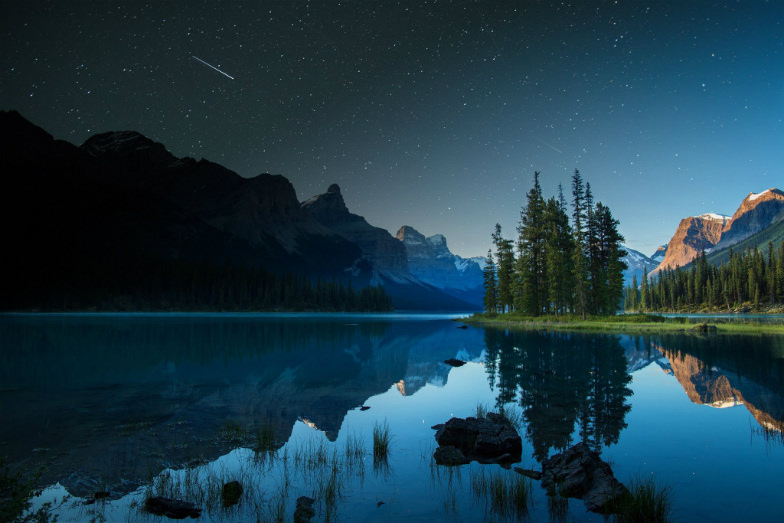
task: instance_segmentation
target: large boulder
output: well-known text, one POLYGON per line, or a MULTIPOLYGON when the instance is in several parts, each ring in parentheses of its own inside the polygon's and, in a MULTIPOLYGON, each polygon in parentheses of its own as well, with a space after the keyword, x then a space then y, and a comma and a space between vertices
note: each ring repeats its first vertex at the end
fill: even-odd
POLYGON ((437 450, 434 456, 437 463, 448 465, 461 464, 475 460, 481 463, 511 463, 520 461, 522 450, 522 439, 508 419, 496 413, 488 413, 484 418, 452 418, 444 424, 436 426, 437 431, 435 437, 440 447, 453 447, 447 451, 437 450), (465 458, 460 458, 459 452, 465 458))
POLYGON ((616 500, 628 492, 625 486, 616 479, 609 465, 601 459, 598 453, 590 449, 587 444, 581 442, 561 453, 553 456, 542 462, 542 486, 549 491, 557 491, 560 496, 582 499, 588 510, 605 514, 612 512, 616 500))

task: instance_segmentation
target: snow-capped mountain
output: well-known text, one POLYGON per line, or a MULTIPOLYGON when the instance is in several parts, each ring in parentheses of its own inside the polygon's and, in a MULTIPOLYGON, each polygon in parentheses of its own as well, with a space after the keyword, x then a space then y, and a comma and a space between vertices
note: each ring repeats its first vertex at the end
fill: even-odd
POLYGON ((627 253, 623 260, 627 265, 627 269, 623 272, 624 276, 624 285, 626 286, 631 284, 635 275, 638 286, 642 281, 643 276, 645 269, 649 273, 658 266, 658 262, 636 250, 623 246, 627 253))
POLYGON ((465 259, 452 253, 448 248, 446 238, 440 234, 426 237, 411 226, 403 226, 398 230, 396 237, 406 249, 409 269, 413 275, 423 282, 430 284, 446 293, 478 305, 482 304, 483 287, 482 270, 484 266, 484 259, 478 258, 465 259))
POLYGON ((708 213, 682 220, 667 247, 666 254, 656 271, 686 266, 704 250, 708 252, 729 247, 754 235, 784 219, 784 192, 778 189, 771 188, 759 193, 749 193, 731 217, 715 213, 708 213))
POLYGON ((717 245, 720 239, 728 217, 711 213, 682 219, 675 233, 668 244, 665 257, 653 273, 656 273, 664 269, 672 269, 685 266, 698 256, 703 250, 708 251, 717 245))

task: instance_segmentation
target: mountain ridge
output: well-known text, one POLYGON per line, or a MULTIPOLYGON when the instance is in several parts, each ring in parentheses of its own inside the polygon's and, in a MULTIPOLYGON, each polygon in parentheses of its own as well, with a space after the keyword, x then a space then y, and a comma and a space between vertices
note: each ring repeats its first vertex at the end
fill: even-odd
POLYGON ((212 161, 174 157, 164 146, 134 131, 105 132, 90 138, 80 147, 55 138, 14 111, 0 111, 0 179, 5 189, 0 197, 0 215, 11 227, 5 239, 12 255, 2 261, 2 284, 9 290, 0 301, 1 308, 90 306, 68 297, 83 295, 121 297, 165 284, 152 282, 164 266, 183 272, 185 264, 212 264, 230 275, 230 265, 258 267, 280 274, 292 273, 310 278, 327 278, 360 287, 383 284, 397 308, 468 310, 477 308, 418 280, 408 272, 404 247, 390 234, 343 208, 344 220, 334 224, 336 231, 321 222, 298 200, 293 185, 284 176, 265 173, 247 179, 212 161), (369 245, 346 230, 377 236, 369 245))
POLYGON ((784 192, 774 187, 758 193, 749 193, 742 201, 731 217, 715 213, 708 213, 682 219, 666 248, 664 257, 659 265, 650 275, 655 275, 663 270, 686 266, 704 251, 708 253, 717 252, 724 252, 732 246, 743 242, 784 219, 784 192))
POLYGON ((448 294, 481 307, 483 300, 483 284, 482 267, 476 260, 463 258, 454 254, 449 250, 446 239, 441 233, 426 237, 413 227, 404 224, 397 232, 395 238, 403 244, 406 249, 409 268, 412 274, 422 281, 435 286, 448 294))

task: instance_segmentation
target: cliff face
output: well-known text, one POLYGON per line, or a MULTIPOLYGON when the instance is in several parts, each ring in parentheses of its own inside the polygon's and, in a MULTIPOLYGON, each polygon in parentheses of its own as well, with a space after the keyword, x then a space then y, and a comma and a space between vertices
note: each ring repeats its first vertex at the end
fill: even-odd
POLYGON ((322 224, 339 235, 358 245, 364 257, 371 263, 375 270, 393 278, 406 278, 410 275, 404 246, 394 238, 384 229, 370 225, 363 217, 350 213, 345 204, 338 185, 334 184, 328 188, 326 193, 315 196, 301 204, 302 209, 322 224))
POLYGON ((667 245, 660 245, 656 250, 651 256, 650 258, 657 263, 661 263, 664 259, 666 255, 667 249, 667 245))
POLYGON ((413 275, 422 281, 438 288, 449 294, 478 305, 482 304, 482 289, 483 283, 481 266, 472 259, 465 259, 452 253, 449 249, 445 237, 440 234, 426 237, 414 228, 410 226, 403 226, 398 230, 396 237, 405 247, 407 255, 409 269, 413 275))
POLYGON ((127 273, 151 274, 158 268, 180 263, 232 263, 266 269, 273 272, 291 271, 300 274, 342 278, 361 256, 359 247, 324 227, 301 209, 293 187, 284 177, 263 174, 249 180, 215 163, 173 156, 161 145, 134 131, 111 132, 95 135, 80 147, 54 138, 15 112, 0 112, 0 177, 4 190, 0 192, 0 215, 6 223, 14 223, 5 240, 15 254, 3 260, 4 288, 12 289, 0 300, 6 308, 33 306, 61 295, 89 294, 90 285, 127 280, 127 273), (59 260, 55 271, 50 269, 51 260, 59 260))
MULTIPOLYGON (((685 266, 698 256, 703 249, 707 251, 726 248, 738 243, 784 219, 784 191, 772 188, 759 193, 750 193, 742 202, 731 218, 715 214, 707 214, 682 220, 666 248, 665 254, 660 264, 652 274, 667 268, 672 269, 678 266, 685 266)), ((661 249, 654 256, 658 255, 661 249)))
POLYGON ((667 246, 665 256, 661 263, 651 274, 655 274, 664 269, 673 269, 678 266, 683 267, 697 257, 702 251, 711 249, 718 243, 725 225, 725 217, 713 215, 703 215, 683 219, 667 246))
MULTIPOLYGON (((222 166, 205 160, 197 161, 190 158, 179 159, 170 154, 162 144, 153 141, 136 132, 126 131, 104 133, 88 139, 80 148, 91 156, 99 166, 105 178, 121 185, 149 191, 176 204, 187 214, 205 222, 233 238, 244 240, 254 247, 272 248, 281 247, 288 253, 302 253, 311 236, 321 236, 336 244, 336 248, 348 248, 345 242, 301 210, 294 188, 287 179, 280 175, 261 174, 253 178, 243 178, 222 166)), ((344 260, 348 266, 353 260, 344 260)))
POLYGON ((759 232, 784 218, 784 192, 777 189, 772 188, 758 194, 750 193, 743 201, 732 217, 727 223, 723 229, 718 248, 724 248, 739 242, 759 232))

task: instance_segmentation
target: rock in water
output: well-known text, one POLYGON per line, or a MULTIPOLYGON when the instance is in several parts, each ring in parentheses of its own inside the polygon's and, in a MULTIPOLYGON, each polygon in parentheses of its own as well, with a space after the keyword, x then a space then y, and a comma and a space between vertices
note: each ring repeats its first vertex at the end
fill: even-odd
POLYGON ((236 505, 239 501, 243 492, 243 486, 237 481, 231 481, 231 482, 224 484, 222 491, 222 501, 223 507, 230 507, 236 505))
POLYGON ((582 499, 588 510, 606 514, 610 512, 615 501, 621 496, 628 492, 625 486, 615 478, 609 465, 600 458, 598 453, 590 449, 587 444, 581 442, 561 453, 553 456, 542 462, 542 486, 549 490, 556 490, 561 496, 582 499))
POLYGON ((312 498, 306 496, 302 496, 296 500, 296 506, 294 514, 294 523, 309 523, 311 518, 315 515, 315 511, 313 507, 315 500, 312 498))
POLYGON ((462 360, 451 358, 444 361, 444 363, 454 367, 459 367, 464 366, 466 362, 462 360))
POLYGON ((470 463, 470 461, 463 453, 460 449, 450 445, 439 446, 434 453, 434 458, 437 464, 444 465, 461 465, 470 463))
POLYGON ((172 519, 185 519, 186 517, 197 518, 201 515, 202 509, 196 507, 194 503, 162 497, 146 498, 145 505, 145 510, 152 514, 165 516, 172 519))
POLYGON ((520 461, 522 452, 522 439, 509 421, 501 415, 489 412, 485 418, 453 418, 438 428, 435 437, 440 447, 453 447, 463 455, 466 460, 460 460, 458 454, 448 449, 436 451, 435 458, 437 463, 442 464, 454 465, 456 461, 468 462, 475 460, 484 463, 510 463, 520 461))

